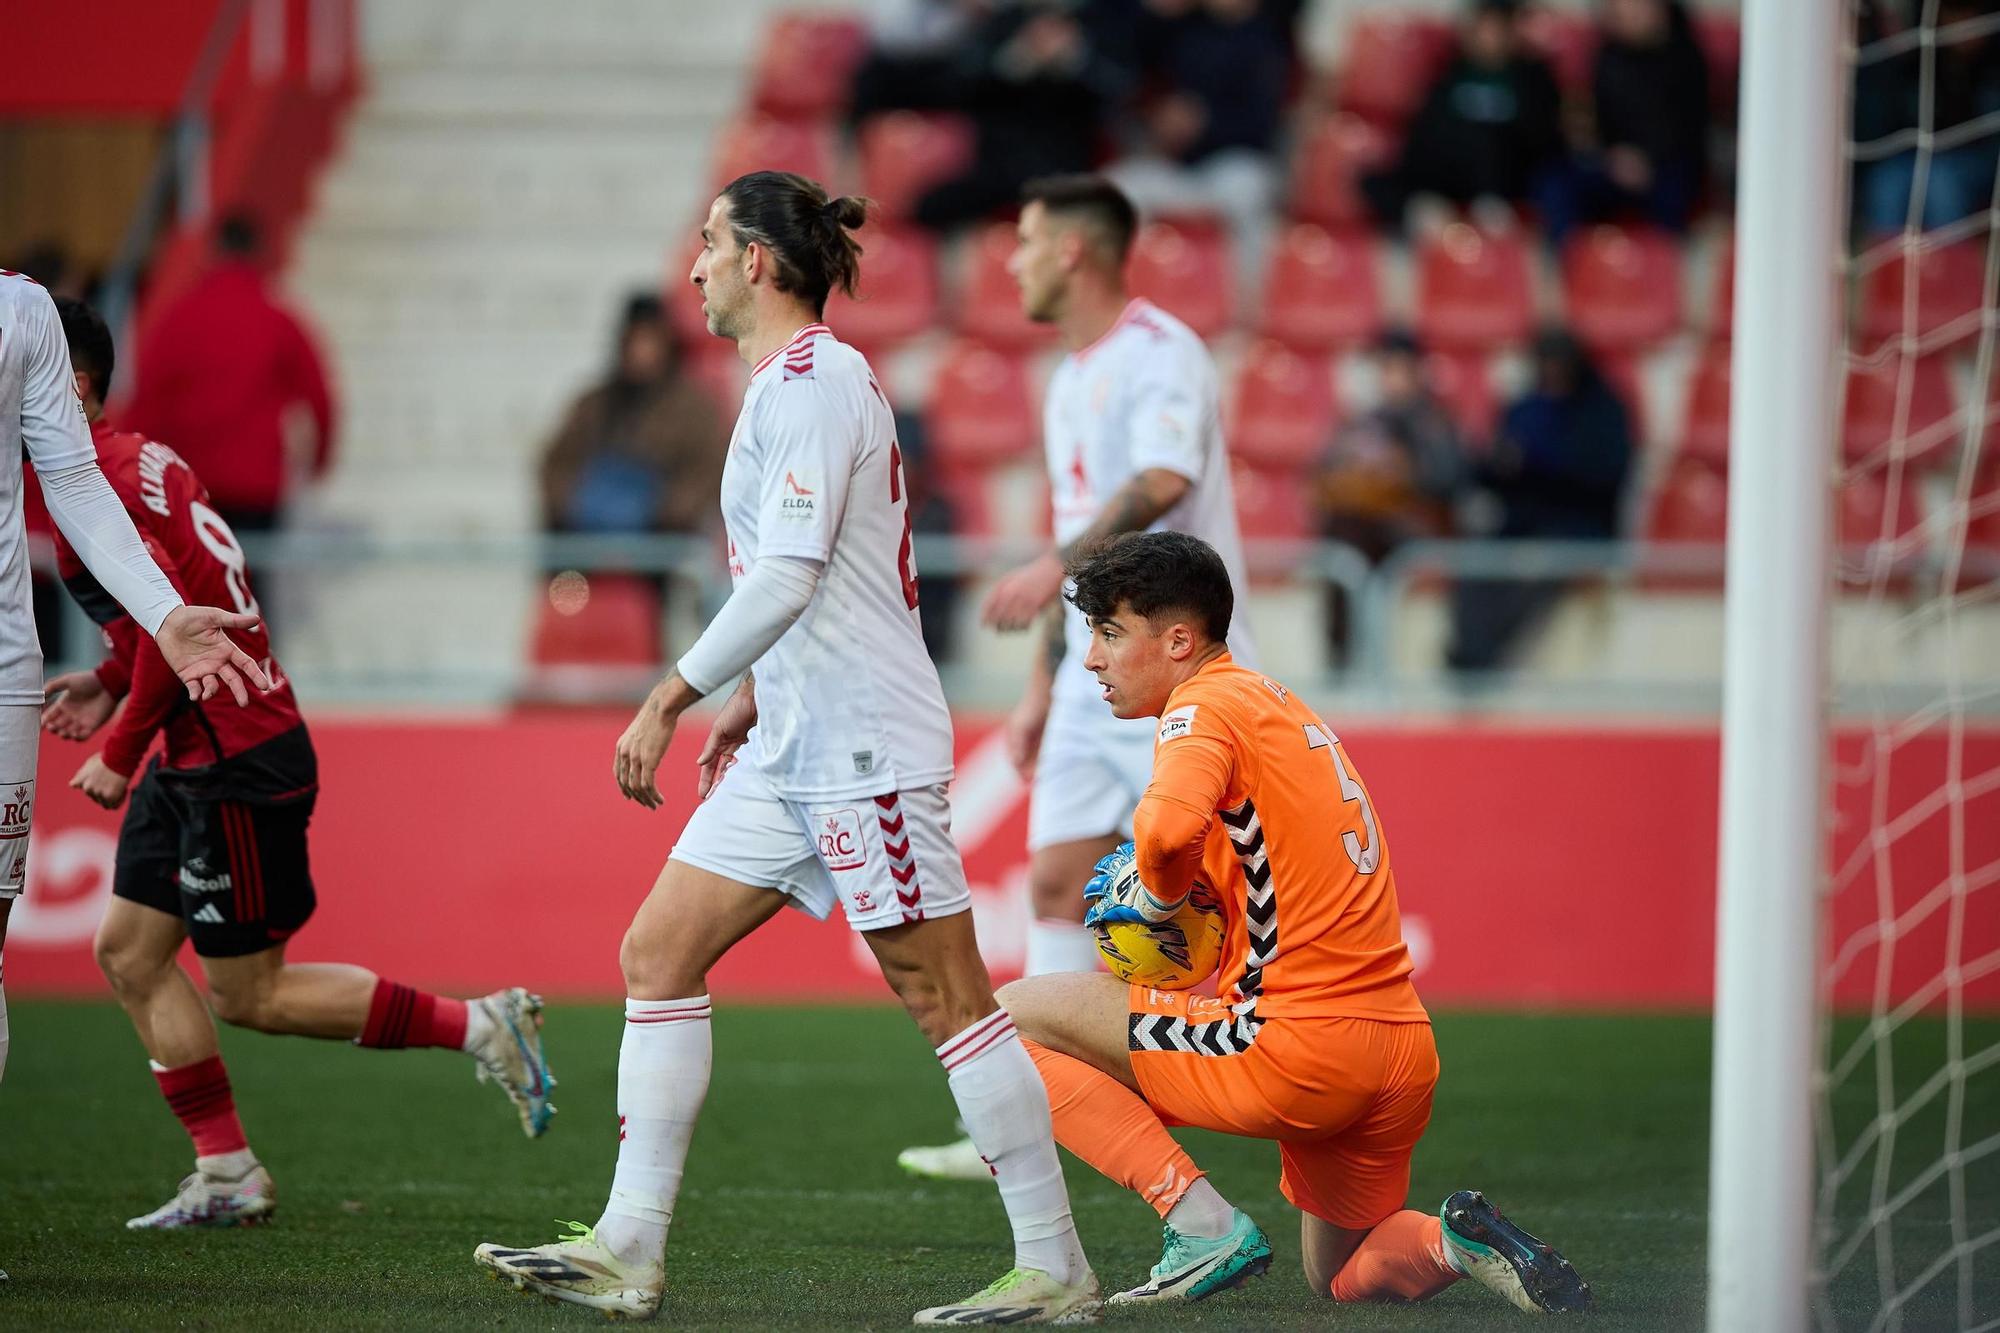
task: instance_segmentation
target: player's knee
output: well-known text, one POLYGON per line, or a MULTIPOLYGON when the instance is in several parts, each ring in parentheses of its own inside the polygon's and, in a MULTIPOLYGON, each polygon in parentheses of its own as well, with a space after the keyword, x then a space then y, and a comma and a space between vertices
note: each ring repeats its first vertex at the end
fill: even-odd
POLYGON ((209 979, 209 997, 211 1009, 219 1021, 232 1026, 254 1030, 272 1030, 274 1014, 269 987, 252 980, 224 979, 211 975, 209 979))
POLYGON ((706 964, 668 933, 647 930, 636 922, 626 933, 621 943, 619 959, 628 997, 645 1000, 675 999, 700 994, 705 990, 706 964))
POLYGON ((164 973, 165 969, 133 940, 100 932, 93 942, 93 952, 98 966, 115 993, 121 996, 146 992, 164 973))
POLYGON ((1041 867, 1030 875, 1030 893, 1035 917, 1048 920, 1081 920, 1083 916, 1082 882, 1057 870, 1041 867))

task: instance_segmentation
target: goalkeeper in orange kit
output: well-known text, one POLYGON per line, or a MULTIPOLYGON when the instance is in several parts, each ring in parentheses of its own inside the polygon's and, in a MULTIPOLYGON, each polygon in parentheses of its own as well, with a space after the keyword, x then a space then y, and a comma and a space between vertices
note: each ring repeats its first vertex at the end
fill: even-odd
POLYGON ((1058 1141, 1089 1164, 1147 1199, 1166 1221, 1164 1254, 1147 1282, 1111 1298, 1115 1303, 1200 1299, 1265 1271, 1272 1251, 1260 1227, 1222 1198, 1166 1128, 1184 1124, 1279 1142, 1282 1192, 1301 1212, 1305 1276, 1317 1292, 1342 1302, 1424 1299, 1467 1276, 1528 1312, 1587 1309, 1590 1289, 1559 1253, 1508 1221, 1476 1191, 1455 1192, 1435 1215, 1405 1209, 1413 1152, 1428 1122, 1439 1067, 1428 1015, 1412 986, 1391 863, 1377 817, 1335 734, 1285 686, 1233 663, 1225 645, 1234 599, 1224 562, 1203 541, 1177 532, 1152 532, 1121 537, 1075 561, 1068 572, 1093 636, 1086 660, 1117 717, 1159 717, 1153 776, 1135 815, 1135 841, 1105 859, 1087 889, 1091 924, 1169 919, 1200 880, 1214 889, 1226 921, 1219 998, 1128 984, 1102 974, 1050 974, 1017 981, 1000 993, 1048 1085, 1058 1141), (1134 856, 1138 874, 1113 884, 1134 856))

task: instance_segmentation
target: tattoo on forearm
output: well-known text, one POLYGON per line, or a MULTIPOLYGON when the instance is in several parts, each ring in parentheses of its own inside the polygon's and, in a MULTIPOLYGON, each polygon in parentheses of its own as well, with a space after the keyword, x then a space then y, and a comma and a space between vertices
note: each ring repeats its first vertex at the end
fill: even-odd
POLYGON ((1060 666, 1066 654, 1065 602, 1059 597, 1044 615, 1042 652, 1044 663, 1051 677, 1060 666))
POLYGON ((1097 519, 1076 539, 1059 549, 1058 554, 1066 564, 1083 549, 1093 543, 1117 534, 1144 530, 1168 511, 1186 490, 1185 483, 1175 488, 1178 493, 1169 498, 1160 494, 1154 472, 1150 470, 1133 476, 1113 496, 1097 519))

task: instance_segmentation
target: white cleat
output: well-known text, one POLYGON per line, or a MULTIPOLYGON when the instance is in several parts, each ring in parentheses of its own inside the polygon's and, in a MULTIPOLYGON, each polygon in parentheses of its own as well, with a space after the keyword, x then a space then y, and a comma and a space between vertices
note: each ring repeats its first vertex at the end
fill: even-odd
POLYGON ((213 1179, 198 1171, 182 1180, 175 1198, 151 1213, 126 1221, 127 1229, 169 1229, 255 1225, 267 1221, 276 1213, 275 1185, 265 1168, 257 1164, 237 1180, 213 1179))
POLYGON ((1104 1305, 1096 1276, 1088 1271, 1076 1282, 1065 1285, 1040 1270, 1016 1268, 977 1294, 957 1303, 920 1311, 912 1319, 915 1325, 1001 1325, 1024 1324, 1078 1325, 1098 1323, 1104 1305))
POLYGON ((980 1154, 970 1138, 964 1137, 952 1143, 938 1146, 908 1148, 899 1153, 896 1163, 908 1174, 927 1179, 977 1182, 989 1182, 994 1178, 992 1168, 980 1154))
POLYGON ((473 1003, 491 1019, 487 1035, 473 1052, 479 1081, 497 1083, 518 1111, 524 1133, 531 1138, 544 1134, 556 1110, 547 1099, 556 1082, 543 1055, 540 1034, 543 1001, 521 987, 498 991, 473 1003))
POLYGON ((664 1265, 659 1263, 625 1263, 597 1240, 593 1228, 572 1221, 570 1233, 553 1243, 521 1250, 488 1243, 477 1247, 473 1258, 496 1279, 510 1282, 518 1291, 593 1308, 615 1318, 651 1319, 660 1309, 664 1291, 664 1265))

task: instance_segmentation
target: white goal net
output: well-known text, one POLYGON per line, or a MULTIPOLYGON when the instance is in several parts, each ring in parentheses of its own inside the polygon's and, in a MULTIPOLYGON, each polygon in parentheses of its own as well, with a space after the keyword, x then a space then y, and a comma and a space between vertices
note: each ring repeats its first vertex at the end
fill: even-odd
POLYGON ((2000 1329, 2000 448, 1996 285, 2000 285, 2000 5, 1988 0, 1880 0, 1849 7, 1850 130, 1845 157, 1849 215, 1845 326, 1835 379, 1834 574, 1827 616, 1831 683, 1819 1019, 1811 1315, 1821 1329, 2000 1329))

